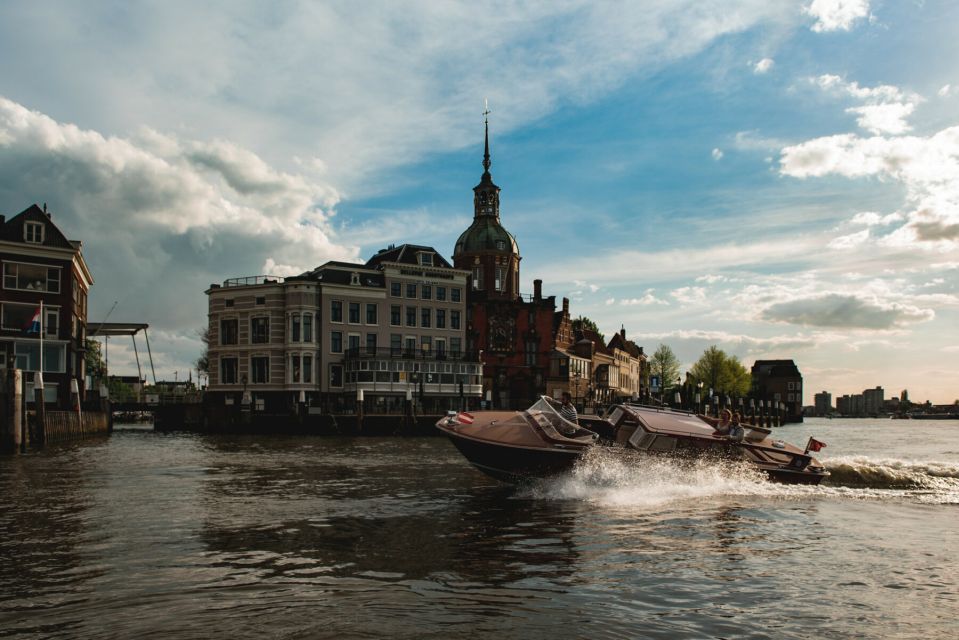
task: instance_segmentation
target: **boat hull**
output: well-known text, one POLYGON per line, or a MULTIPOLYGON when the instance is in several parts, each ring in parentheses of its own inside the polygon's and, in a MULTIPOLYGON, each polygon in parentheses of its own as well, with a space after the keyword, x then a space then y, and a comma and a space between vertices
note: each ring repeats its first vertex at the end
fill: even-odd
POLYGON ((510 446, 471 438, 447 431, 449 438, 464 457, 477 469, 498 480, 513 484, 557 475, 571 470, 585 448, 555 449, 510 446))

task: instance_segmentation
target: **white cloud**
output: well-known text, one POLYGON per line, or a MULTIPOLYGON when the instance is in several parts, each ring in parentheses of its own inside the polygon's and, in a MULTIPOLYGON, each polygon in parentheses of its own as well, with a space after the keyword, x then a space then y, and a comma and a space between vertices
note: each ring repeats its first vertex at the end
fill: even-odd
POLYGON ((914 323, 932 320, 935 316, 935 311, 898 303, 885 303, 852 295, 829 294, 821 296, 796 299, 770 305, 761 312, 764 320, 809 326, 874 329, 888 329, 914 323))
POLYGON ((716 161, 717 161, 721 160, 724 154, 723 153, 719 148, 714 148, 711 153, 712 158, 716 161))
POLYGON ((686 286, 675 289, 669 294, 682 304, 687 305, 700 305, 705 303, 707 298, 705 287, 686 286))
POLYGON ((875 212, 859 212, 849 221, 849 225, 877 226, 886 226, 904 220, 903 216, 899 213, 893 213, 884 216, 875 212))
POLYGON ((950 84, 946 84, 941 87, 937 92, 938 96, 945 98, 949 97, 958 91, 959 87, 954 87, 950 84))
POLYGON ((228 277, 260 275, 264 269, 276 275, 291 275, 330 259, 357 259, 357 249, 338 243, 328 222, 339 196, 331 186, 275 169, 251 151, 225 141, 199 142, 144 129, 134 138, 111 137, 56 120, 0 96, 0 189, 27 207, 36 193, 49 203, 56 222, 69 237, 84 241, 84 254, 96 281, 90 299, 90 320, 99 320, 114 300, 119 300, 114 319, 150 322, 156 355, 182 368, 198 355, 180 353, 194 344, 162 339, 162 331, 174 336, 185 327, 202 325, 206 316, 205 288, 228 277))
POLYGON ((841 76, 826 74, 812 80, 823 90, 847 95, 866 103, 860 106, 848 107, 845 112, 857 115, 857 124, 862 128, 876 134, 885 133, 896 135, 904 133, 912 129, 907 121, 923 98, 914 92, 906 92, 895 86, 889 85, 881 85, 874 87, 862 87, 856 82, 846 82, 841 76))
POLYGON ((708 284, 714 284, 718 282, 722 282, 727 280, 726 276, 718 274, 708 274, 700 276, 695 279, 696 282, 704 282, 708 284))
POLYGON ((753 68, 755 74, 764 74, 771 70, 775 64, 774 60, 770 58, 764 58, 756 63, 753 68))
POLYGON ((857 123, 860 127, 874 133, 903 134, 912 128, 906 121, 915 109, 915 105, 911 103, 885 103, 887 104, 868 105, 847 108, 847 113, 858 114, 857 123))
POLYGON ((869 0, 813 0, 811 4, 803 10, 817 20, 811 28, 816 32, 826 32, 840 30, 849 31, 856 21, 869 16, 869 0))
POLYGON ((869 239, 870 233, 868 229, 856 233, 838 237, 829 242, 827 246, 832 249, 841 250, 850 249, 859 246, 869 239))
POLYGON ((647 291, 642 297, 636 298, 620 299, 620 305, 625 306, 663 305, 669 305, 668 301, 656 297, 651 291, 647 291))

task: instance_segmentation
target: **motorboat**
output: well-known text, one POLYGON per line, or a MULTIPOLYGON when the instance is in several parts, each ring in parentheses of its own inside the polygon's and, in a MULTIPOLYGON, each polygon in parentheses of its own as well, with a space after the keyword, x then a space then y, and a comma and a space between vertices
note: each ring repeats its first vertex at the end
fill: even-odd
POLYGON ((746 425, 741 440, 721 434, 702 417, 692 413, 666 408, 627 404, 611 405, 602 416, 580 416, 578 425, 566 420, 561 413, 561 404, 552 398, 543 396, 525 411, 479 411, 472 414, 451 412, 435 425, 449 437, 458 450, 479 470, 499 480, 514 483, 556 475, 571 470, 584 453, 594 447, 607 447, 613 450, 660 456, 689 457, 710 456, 741 461, 763 472, 773 481, 800 484, 818 484, 829 475, 822 464, 805 450, 773 437, 770 429, 746 425))

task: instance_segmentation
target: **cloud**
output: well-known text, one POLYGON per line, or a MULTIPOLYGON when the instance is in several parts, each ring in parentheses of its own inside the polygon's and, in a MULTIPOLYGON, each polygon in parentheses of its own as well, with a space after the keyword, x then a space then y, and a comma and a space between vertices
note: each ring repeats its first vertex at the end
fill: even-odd
POLYGON ((716 161, 717 161, 721 160, 724 154, 723 153, 719 148, 714 148, 711 153, 712 158, 716 161))
POLYGON ((894 303, 880 303, 852 295, 828 294, 823 296, 798 299, 770 305, 762 311, 761 315, 764 320, 807 326, 874 329, 889 329, 919 322, 932 320, 936 314, 930 309, 922 309, 909 305, 894 303))
POLYGON ((182 366, 198 356, 177 351, 195 346, 192 342, 163 341, 160 335, 202 325, 206 316, 206 287, 233 276, 260 275, 265 268, 277 275, 295 274, 329 259, 357 259, 357 248, 340 244, 328 224, 339 195, 330 185, 275 169, 251 151, 225 141, 193 141, 146 129, 131 137, 111 137, 53 119, 0 96, 0 200, 26 208, 39 193, 50 205, 55 222, 69 237, 83 241, 83 252, 96 281, 90 297, 90 320, 100 320, 114 300, 120 301, 112 320, 150 323, 156 354, 182 366))
POLYGON ((687 305, 700 305, 705 303, 707 298, 705 288, 693 286, 686 286, 675 289, 669 294, 682 304, 687 305))
POLYGON ((668 301, 656 297, 651 291, 647 291, 642 297, 636 298, 620 299, 620 305, 625 306, 663 305, 669 305, 668 301))
POLYGON ((855 22, 869 15, 869 0, 813 0, 811 4, 803 10, 817 20, 810 29, 816 32, 827 32, 840 30, 849 31, 855 22))
POLYGON ((845 112, 857 115, 857 125, 875 134, 886 133, 896 135, 904 133, 912 129, 907 121, 923 98, 914 92, 906 92, 895 86, 889 85, 881 85, 874 87, 862 87, 856 82, 847 82, 839 76, 826 74, 813 79, 814 83, 824 90, 850 96, 866 104, 847 108, 845 112))
POLYGON ((955 94, 959 88, 959 87, 954 87, 950 84, 946 84, 941 87, 937 92, 937 96, 945 98, 955 94))
POLYGON ((849 221, 849 225, 877 226, 887 226, 896 222, 902 221, 904 219, 902 215, 898 213, 894 213, 883 216, 875 212, 859 212, 849 221))
POLYGON ((828 248, 840 250, 850 249, 859 246, 868 240, 870 236, 870 230, 866 229, 856 233, 838 237, 828 243, 828 248))
POLYGON ((774 59, 768 58, 764 58, 756 63, 753 68, 755 74, 764 74, 771 70, 775 63, 774 59))

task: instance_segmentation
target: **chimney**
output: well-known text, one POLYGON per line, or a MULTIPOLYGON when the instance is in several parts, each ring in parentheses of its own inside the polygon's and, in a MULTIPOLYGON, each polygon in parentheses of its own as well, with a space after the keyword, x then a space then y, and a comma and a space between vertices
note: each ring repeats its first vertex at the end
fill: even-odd
POLYGON ((542 300, 542 279, 534 279, 534 300, 542 300))
POLYGON ((568 315, 569 311, 569 299, 565 297, 563 299, 563 310, 564 314, 568 315))
POLYGON ((623 340, 627 339, 626 338, 626 334, 625 330, 624 325, 621 325, 621 330, 620 334, 623 340))

